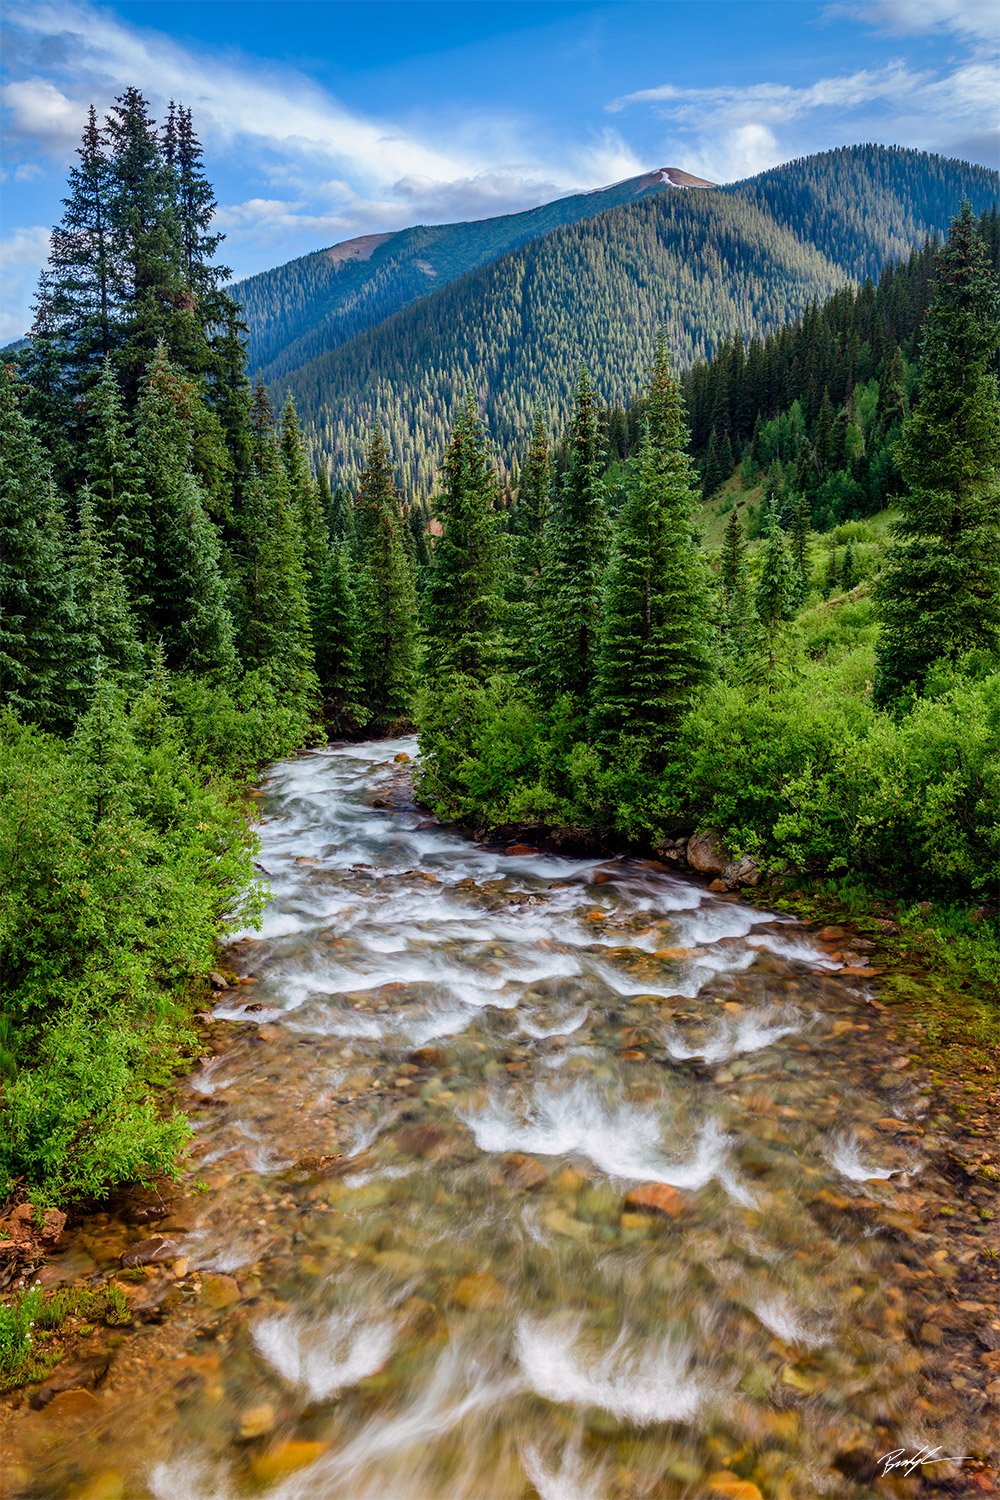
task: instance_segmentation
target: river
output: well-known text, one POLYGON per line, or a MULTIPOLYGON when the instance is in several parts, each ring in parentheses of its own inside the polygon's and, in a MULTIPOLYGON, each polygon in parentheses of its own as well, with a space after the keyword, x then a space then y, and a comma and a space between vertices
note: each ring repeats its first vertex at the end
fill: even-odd
POLYGON ((262 930, 235 942, 232 962, 257 981, 222 995, 216 1014, 240 1029, 236 1045, 198 1066, 185 1088, 203 1191, 187 1188, 158 1229, 174 1245, 167 1318, 135 1336, 97 1411, 36 1443, 20 1494, 126 1500, 578 1500, 796 1500, 873 1494, 875 1455, 925 1445, 965 1454, 961 1411, 945 1421, 915 1395, 922 1355, 908 1332, 895 1277, 924 1160, 921 1090, 887 1060, 881 1089, 856 1062, 871 1018, 871 980, 844 972, 867 962, 794 921, 637 860, 596 861, 486 849, 409 807, 377 806, 413 741, 321 750, 275 767, 262 787, 261 863, 272 888, 262 930))

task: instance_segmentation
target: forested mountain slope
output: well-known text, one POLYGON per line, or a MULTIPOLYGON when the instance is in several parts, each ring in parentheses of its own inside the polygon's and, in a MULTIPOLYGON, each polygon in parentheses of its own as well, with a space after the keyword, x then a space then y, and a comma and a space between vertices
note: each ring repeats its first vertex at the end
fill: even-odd
POLYGON ((913 152, 863 147, 789 164, 733 190, 649 195, 536 239, 467 275, 273 384, 277 397, 290 388, 311 440, 337 476, 350 482, 357 472, 366 430, 380 416, 393 438, 406 489, 417 494, 430 491, 456 402, 470 385, 479 400, 498 451, 508 458, 526 447, 533 409, 540 402, 552 432, 563 426, 579 360, 587 362, 603 402, 628 401, 643 378, 658 323, 665 325, 673 358, 684 365, 712 353, 720 339, 740 332, 747 341, 800 316, 809 305, 929 234, 942 232, 965 196, 979 214, 1000 196, 1000 176, 982 169, 913 152))
POLYGON ((336 347, 428 293, 504 253, 554 229, 579 222, 607 209, 647 195, 713 185, 676 168, 665 168, 600 189, 567 197, 523 212, 461 223, 416 226, 392 233, 365 235, 299 258, 238 283, 232 291, 243 306, 250 333, 248 348, 249 367, 270 382, 279 380, 314 357, 336 347))

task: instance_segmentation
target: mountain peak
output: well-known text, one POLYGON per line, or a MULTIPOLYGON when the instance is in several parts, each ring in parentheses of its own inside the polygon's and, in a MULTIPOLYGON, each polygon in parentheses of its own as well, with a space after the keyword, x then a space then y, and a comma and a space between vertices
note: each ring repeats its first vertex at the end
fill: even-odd
POLYGON ((676 167, 662 167, 639 178, 637 191, 641 192, 653 187, 667 186, 677 188, 711 188, 718 185, 714 182, 698 177, 676 167))

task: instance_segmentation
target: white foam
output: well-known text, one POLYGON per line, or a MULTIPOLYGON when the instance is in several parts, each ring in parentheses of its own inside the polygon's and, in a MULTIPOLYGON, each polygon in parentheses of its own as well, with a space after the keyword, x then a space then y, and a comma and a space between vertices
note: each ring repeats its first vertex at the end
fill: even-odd
POLYGON ((792 1308, 787 1298, 778 1293, 753 1303, 753 1310, 756 1317, 768 1330, 787 1343, 804 1344, 814 1344, 816 1340, 802 1320, 796 1310, 792 1308))
POLYGON ((832 1166, 843 1176, 853 1181, 885 1180, 900 1174, 900 1169, 885 1169, 867 1165, 862 1159, 859 1144, 852 1134, 842 1134, 833 1138, 828 1144, 823 1154, 832 1166))
POLYGON ((759 949, 766 949, 777 956, 808 965, 818 970, 835 970, 841 967, 840 961, 834 961, 817 947, 805 941, 782 937, 769 933, 748 937, 748 944, 759 949))
POLYGON ((612 1345, 602 1350, 583 1345, 581 1324, 525 1319, 520 1322, 517 1335, 517 1354, 527 1381, 538 1394, 556 1403, 601 1408, 634 1425, 694 1420, 708 1393, 704 1381, 693 1374, 694 1359, 690 1347, 669 1340, 632 1342, 630 1331, 624 1328, 612 1345))
POLYGON ((600 1500, 607 1474, 607 1466, 589 1467, 583 1462, 578 1442, 565 1444, 557 1465, 547 1465, 538 1447, 531 1444, 522 1445, 520 1452, 523 1467, 542 1500, 600 1500))
POLYGON ((710 1064, 733 1058, 741 1054, 761 1050, 799 1029, 800 1019, 795 1011, 773 1007, 766 1007, 743 1013, 737 1017, 725 1016, 718 1021, 708 1038, 701 1042, 692 1043, 676 1032, 665 1038, 664 1044, 671 1057, 679 1061, 700 1057, 710 1064))
POLYGON ((294 1313, 265 1319, 253 1329, 253 1340, 261 1354, 288 1382, 305 1387, 314 1400, 326 1398, 380 1370, 391 1353, 396 1334, 394 1323, 386 1321, 367 1321, 361 1311, 336 1312, 320 1322, 312 1322, 294 1313))
POLYGON ((520 1022, 521 1029, 528 1035, 539 1040, 555 1036, 569 1035, 578 1030, 588 1018, 589 1008, 585 1006, 567 1014, 564 1018, 553 1017, 552 1012, 539 1010, 536 1015, 549 1015, 549 1025, 542 1025, 536 1020, 525 1016, 520 1022))
POLYGON ((698 1189, 713 1179, 719 1180, 736 1200, 748 1206, 755 1200, 726 1167, 726 1141, 719 1123, 712 1118, 703 1125, 695 1140, 693 1153, 683 1160, 670 1160, 663 1151, 657 1109, 647 1103, 639 1105, 602 1096, 588 1081, 578 1081, 564 1090, 547 1084, 539 1086, 521 1117, 496 1101, 480 1112, 470 1111, 461 1116, 472 1130, 479 1149, 495 1153, 515 1151, 544 1156, 584 1156, 612 1178, 635 1181, 655 1181, 679 1188, 698 1189))

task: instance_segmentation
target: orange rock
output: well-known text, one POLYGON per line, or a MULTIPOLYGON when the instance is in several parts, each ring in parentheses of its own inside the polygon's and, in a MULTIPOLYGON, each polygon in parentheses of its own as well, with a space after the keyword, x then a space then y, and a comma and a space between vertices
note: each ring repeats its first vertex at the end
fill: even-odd
POLYGON ((837 926, 826 926, 819 931, 816 935, 819 941, 824 942, 835 942, 843 939, 847 934, 844 928, 837 926))
POLYGON ((504 1176, 513 1187, 527 1191, 539 1188, 547 1181, 548 1174, 545 1168, 535 1159, 522 1153, 512 1153, 504 1157, 501 1167, 504 1176))
POLYGON ((584 914, 585 918, 588 922, 597 923, 605 921, 609 914, 603 910, 595 908, 584 914))
POLYGON ((329 1443, 318 1441, 302 1441, 288 1440, 250 1459, 250 1467, 254 1478, 261 1483, 268 1483, 286 1474, 312 1464, 330 1447, 329 1443))
POLYGON ((505 1296, 504 1288, 489 1271, 476 1271, 462 1278, 453 1289, 452 1298, 462 1306, 472 1310, 477 1310, 497 1305, 505 1296))
POLYGON ((651 1213, 674 1219, 682 1214, 686 1206, 686 1200, 680 1192, 668 1185, 651 1183, 643 1185, 630 1191, 625 1198, 625 1209, 637 1212, 651 1213))
POLYGON ((202 1300, 213 1310, 220 1310, 237 1303, 242 1299, 236 1280, 230 1276, 211 1273, 205 1273, 202 1278, 202 1300))
POLYGON ((762 1493, 757 1485, 725 1470, 708 1476, 709 1493, 720 1498, 720 1500, 763 1500, 762 1493))
POLYGON ((681 947, 672 947, 656 950, 653 955, 654 957, 661 960, 673 960, 682 961, 687 959, 697 950, 681 947))
POLYGON ((47 1416, 70 1421, 79 1420, 96 1415, 102 1407, 99 1399, 88 1389, 81 1387, 73 1387, 57 1394, 45 1408, 47 1416))
POLYGON ((724 880, 717 878, 711 881, 708 887, 709 891, 719 893, 726 892, 728 888, 724 880))
POLYGON ((645 1060, 645 1053, 637 1048, 627 1048, 618 1054, 623 1060, 630 1061, 634 1061, 645 1060))
POLYGON ((506 847, 504 851, 505 855, 510 856, 536 855, 541 852, 537 847, 519 843, 515 843, 506 847))
POLYGON ((864 977, 866 978, 878 976, 882 971, 874 968, 855 966, 846 966, 838 971, 841 975, 856 977, 864 977))

